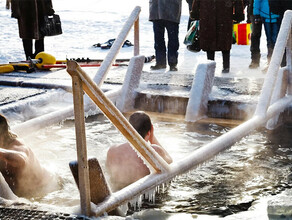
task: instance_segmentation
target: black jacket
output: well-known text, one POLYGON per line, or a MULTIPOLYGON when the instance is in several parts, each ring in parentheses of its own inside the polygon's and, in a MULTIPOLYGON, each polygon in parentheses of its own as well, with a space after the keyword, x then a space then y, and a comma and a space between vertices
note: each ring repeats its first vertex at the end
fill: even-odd
POLYGON ((272 13, 277 14, 283 16, 285 11, 288 10, 292 10, 292 0, 269 0, 270 9, 272 13))
POLYGON ((11 16, 18 19, 19 33, 20 38, 25 39, 39 39, 43 38, 43 37, 40 32, 40 28, 42 24, 43 26, 44 20, 44 16, 46 15, 50 15, 54 14, 54 10, 53 9, 51 0, 12 0, 11 3, 11 9, 12 13, 11 16))

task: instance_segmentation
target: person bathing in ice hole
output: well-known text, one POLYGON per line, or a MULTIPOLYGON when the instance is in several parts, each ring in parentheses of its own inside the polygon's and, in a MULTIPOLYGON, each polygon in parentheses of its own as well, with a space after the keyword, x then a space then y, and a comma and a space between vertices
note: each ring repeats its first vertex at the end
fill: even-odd
MULTIPOLYGON (((130 145, 128 142, 123 144, 110 147, 107 153, 106 164, 106 168, 108 173, 110 177, 110 181, 113 191, 117 191, 147 175, 150 174, 149 168, 148 168, 130 145)), ((161 145, 158 141, 154 133, 154 129, 150 117, 146 113, 141 111, 137 111, 130 116, 129 121, 130 123, 143 138, 147 142, 149 141, 151 145, 158 154, 168 163, 172 163, 172 158, 168 153, 161 145)))
POLYGON ((0 114, 0 171, 4 178, 7 183, 15 195, 22 197, 28 197, 40 196, 52 191, 56 190, 58 187, 58 178, 42 166, 33 152, 29 147, 24 145, 17 137, 17 135, 11 132, 6 118, 0 114))

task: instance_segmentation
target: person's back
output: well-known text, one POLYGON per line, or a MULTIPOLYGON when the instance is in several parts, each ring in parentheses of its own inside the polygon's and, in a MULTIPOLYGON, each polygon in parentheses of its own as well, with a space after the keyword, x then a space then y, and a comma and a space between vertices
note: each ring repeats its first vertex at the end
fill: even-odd
POLYGON ((149 174, 150 174, 149 170, 142 160, 142 159, 137 156, 137 154, 131 146, 127 143, 115 146, 110 148, 107 154, 107 163, 106 165, 109 172, 110 180, 113 191, 116 191, 128 185, 149 174))
POLYGON ((54 190, 58 187, 58 182, 56 176, 53 175, 41 165, 31 149, 23 144, 22 142, 17 139, 17 136, 9 131, 9 127, 5 117, 1 115, 0 116, 0 171, 11 189, 17 196, 28 197, 38 196, 43 195, 54 190))
MULTIPOLYGON (((110 181, 112 190, 115 191, 119 190, 151 173, 148 168, 144 163, 142 159, 138 157, 137 153, 135 151, 128 142, 120 145, 110 147, 107 154, 106 165, 107 171, 110 177, 110 181)), ((167 163, 171 163, 172 161, 171 157, 159 143, 156 138, 154 134, 154 130, 150 120, 149 116, 142 112, 134 112, 130 117, 129 121, 138 132, 145 140, 146 142, 149 141, 151 145, 154 149, 167 163)))

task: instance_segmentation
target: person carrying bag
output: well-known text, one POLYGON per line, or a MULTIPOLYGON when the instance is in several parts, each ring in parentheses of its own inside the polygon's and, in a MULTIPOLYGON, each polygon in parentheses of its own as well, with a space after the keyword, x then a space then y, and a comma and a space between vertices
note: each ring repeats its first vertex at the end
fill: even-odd
POLYGON ((244 19, 244 5, 242 0, 193 0, 192 10, 190 13, 191 18, 194 20, 199 20, 200 48, 207 53, 207 60, 215 60, 215 51, 221 51, 223 59, 223 66, 222 73, 229 73, 230 69, 230 52, 233 40, 232 34, 233 30, 233 22, 235 21, 238 23, 244 19))
POLYGON ((22 40, 25 54, 27 61, 29 58, 34 59, 36 55, 40 52, 44 51, 44 36, 51 36, 42 31, 42 29, 45 23, 45 17, 49 16, 53 16, 55 12, 54 11, 51 0, 11 0, 11 17, 16 18, 18 21, 19 32, 19 36, 22 40), (35 40, 35 50, 33 53, 33 40, 35 40))
POLYGON ((190 27, 186 35, 184 40, 184 44, 187 45, 187 49, 192 52, 200 52, 201 48, 200 49, 199 32, 199 21, 197 20, 191 22, 190 27))

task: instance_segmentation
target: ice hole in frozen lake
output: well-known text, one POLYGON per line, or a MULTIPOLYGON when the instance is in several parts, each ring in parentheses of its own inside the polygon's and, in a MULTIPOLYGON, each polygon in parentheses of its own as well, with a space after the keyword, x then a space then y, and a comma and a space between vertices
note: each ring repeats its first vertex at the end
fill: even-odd
MULTIPOLYGON (((266 195, 278 193, 289 185, 287 178, 290 171, 290 166, 292 159, 291 141, 289 137, 292 129, 290 125, 285 125, 271 132, 264 130, 256 131, 210 161, 195 169, 172 180, 167 189, 155 196, 155 202, 145 202, 140 209, 156 208, 162 211, 175 213, 179 212, 216 215, 223 216, 246 210, 250 207, 251 202, 266 195)), ((74 122, 71 118, 62 123, 40 130, 24 138, 25 143, 31 147, 41 162, 49 169, 62 177, 62 188, 43 197, 31 199, 32 205, 56 211, 72 213, 79 204, 79 193, 67 163, 77 158, 76 150, 74 122)), ((181 116, 150 113, 155 129, 156 134, 162 144, 170 154, 175 162, 185 157, 195 150, 210 142, 215 138, 230 130, 233 126, 208 123, 186 123, 181 116)), ((86 130, 88 157, 97 157, 106 175, 104 164, 108 148, 112 145, 126 142, 123 137, 103 115, 99 114, 86 118, 86 130)))

